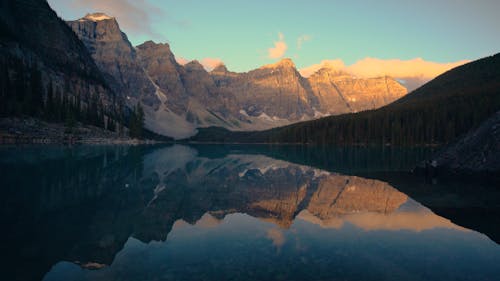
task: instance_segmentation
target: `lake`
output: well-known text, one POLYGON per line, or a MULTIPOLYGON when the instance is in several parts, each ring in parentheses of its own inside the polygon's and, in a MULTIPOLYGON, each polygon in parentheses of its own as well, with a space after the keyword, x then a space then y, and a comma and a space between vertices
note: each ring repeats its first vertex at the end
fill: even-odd
POLYGON ((433 151, 427 148, 328 148, 297 146, 272 146, 173 145, 169 146, 80 146, 72 147, 44 146, 0 147, 1 224, 2 280, 350 280, 498 280, 500 273, 500 190, 489 182, 463 181, 452 182, 415 176, 407 172, 433 151))

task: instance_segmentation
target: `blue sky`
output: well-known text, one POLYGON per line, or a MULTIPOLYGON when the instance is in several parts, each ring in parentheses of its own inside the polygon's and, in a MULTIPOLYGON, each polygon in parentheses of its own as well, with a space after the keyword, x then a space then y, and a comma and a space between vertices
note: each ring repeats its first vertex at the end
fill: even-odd
POLYGON ((370 1, 333 1, 311 0, 307 1, 217 0, 210 1, 194 0, 48 0, 62 18, 69 20, 80 18, 88 12, 104 12, 115 17, 134 45, 150 39, 159 42, 168 42, 176 56, 188 59, 218 58, 222 60, 230 70, 245 71, 276 61, 283 57, 291 57, 299 68, 317 64, 323 60, 340 59, 348 66, 368 57, 385 60, 389 59, 408 60, 421 57, 426 61, 442 63, 477 59, 500 51, 500 0, 467 1, 463 0, 405 1, 388 0, 370 1))

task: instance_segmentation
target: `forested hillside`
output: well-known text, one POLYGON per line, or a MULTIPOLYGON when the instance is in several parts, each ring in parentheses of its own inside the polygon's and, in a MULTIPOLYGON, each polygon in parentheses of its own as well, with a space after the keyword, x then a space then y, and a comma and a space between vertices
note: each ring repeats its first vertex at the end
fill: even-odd
POLYGON ((0 117, 33 117, 53 122, 66 122, 70 125, 78 120, 83 123, 113 130, 118 129, 118 123, 125 125, 124 102, 111 90, 83 44, 69 27, 58 17, 45 0, 12 0, 0 2, 0 117))

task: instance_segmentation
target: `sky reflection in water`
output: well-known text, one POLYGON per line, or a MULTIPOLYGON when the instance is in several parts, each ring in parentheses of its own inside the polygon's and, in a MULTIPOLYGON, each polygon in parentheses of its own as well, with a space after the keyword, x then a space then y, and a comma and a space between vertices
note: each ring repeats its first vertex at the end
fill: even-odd
MULTIPOLYGON (((202 149, 178 145, 159 149, 123 148, 119 151, 106 149, 71 152, 50 161, 66 161, 81 168, 73 170, 80 182, 75 182, 73 173, 55 175, 57 170, 48 168, 39 175, 43 199, 37 213, 55 213, 39 223, 61 228, 71 223, 80 237, 69 243, 52 243, 59 246, 52 249, 57 255, 49 261, 49 254, 38 253, 38 258, 51 265, 42 280, 333 280, 493 280, 500 275, 500 247, 485 235, 454 224, 448 219, 439 216, 385 182, 361 177, 334 173, 257 154, 233 153, 205 155, 202 149), (63 214, 73 209, 81 211, 71 217, 63 214), (68 197, 79 202, 66 206, 61 202, 68 202, 68 197), (60 183, 74 183, 62 192, 60 183), (76 189, 87 188, 85 194, 76 189), (90 196, 90 201, 81 197, 90 196)), ((47 160, 4 157, 2 165, 10 161, 14 170, 27 165, 38 165, 47 160)), ((59 229, 55 228, 48 233, 54 233, 59 229)))

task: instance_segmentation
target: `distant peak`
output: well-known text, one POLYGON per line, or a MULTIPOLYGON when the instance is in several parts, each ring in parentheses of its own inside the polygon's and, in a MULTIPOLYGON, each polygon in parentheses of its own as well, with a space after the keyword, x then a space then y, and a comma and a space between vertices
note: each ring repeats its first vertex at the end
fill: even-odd
POLYGON ((108 15, 104 13, 89 13, 83 18, 79 20, 85 20, 97 22, 98 21, 110 20, 114 20, 115 18, 108 15))
POLYGON ((336 70, 340 70, 338 69, 340 68, 338 64, 330 61, 326 61, 322 63, 322 69, 336 70))
POLYGON ((293 61, 291 61, 293 60, 289 58, 285 58, 281 60, 275 65, 287 67, 291 67, 295 68, 295 65, 293 61))
POLYGON ((139 47, 143 47, 148 48, 153 47, 158 45, 157 43, 151 40, 147 40, 149 41, 146 41, 143 43, 137 46, 139 47))
POLYGON ((351 76, 349 73, 342 69, 337 68, 330 65, 329 66, 325 66, 316 71, 315 74, 328 73, 329 75, 338 76, 343 76, 347 75, 351 76))
POLYGON ((222 63, 221 63, 213 69, 212 72, 217 73, 224 73, 228 72, 228 70, 226 66, 222 63))
POLYGON ((303 77, 307 78, 315 74, 321 75, 322 74, 326 74, 338 76, 341 75, 347 75, 349 74, 346 69, 346 67, 343 62, 344 61, 338 60, 325 60, 320 63, 298 70, 303 77))
POLYGON ((152 40, 148 40, 144 42, 143 45, 156 45, 157 43, 152 40))
POLYGON ((261 67, 262 68, 280 68, 278 67, 287 68, 295 68, 295 65, 291 58, 285 58, 273 64, 266 65, 261 67))
POLYGON ((168 48, 170 48, 169 44, 167 43, 157 43, 151 40, 149 40, 137 46, 136 47, 136 48, 143 49, 149 49, 158 47, 165 46, 168 48))
POLYGON ((203 66, 200 62, 196 60, 193 60, 184 65, 185 68, 189 70, 205 70, 203 66))

